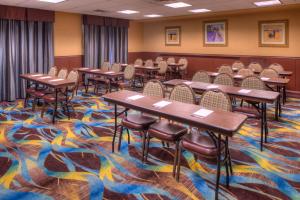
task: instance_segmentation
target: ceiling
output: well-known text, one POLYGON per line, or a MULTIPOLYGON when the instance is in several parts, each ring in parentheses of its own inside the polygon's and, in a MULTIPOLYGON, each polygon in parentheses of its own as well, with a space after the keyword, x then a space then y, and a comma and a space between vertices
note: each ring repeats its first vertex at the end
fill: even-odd
MULTIPOLYGON (((198 9, 203 8, 211 10, 214 12, 230 11, 255 8, 257 7, 252 3, 259 0, 179 0, 192 5, 191 7, 181 8, 170 8, 163 5, 167 3, 179 2, 175 0, 67 0, 64 2, 56 4, 41 2, 37 0, 0 0, 0 4, 7 5, 35 8, 42 9, 77 13, 95 15, 105 16, 139 20, 146 19, 143 15, 152 14, 159 14, 165 17, 179 16, 184 15, 191 15, 193 14, 187 11, 193 9, 198 9), (122 14, 116 12, 122 10, 134 10, 139 11, 139 13, 130 15, 122 14), (94 12, 98 9, 104 12, 94 12)), ((299 4, 300 0, 281 0, 283 5, 294 4, 299 4)))

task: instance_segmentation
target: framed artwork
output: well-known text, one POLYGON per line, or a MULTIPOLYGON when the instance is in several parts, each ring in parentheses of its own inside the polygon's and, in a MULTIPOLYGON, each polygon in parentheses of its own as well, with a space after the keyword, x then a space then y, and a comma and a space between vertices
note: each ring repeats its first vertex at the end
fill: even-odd
POLYGON ((177 26, 175 27, 166 27, 165 30, 165 45, 168 46, 180 46, 181 44, 181 27, 177 26))
POLYGON ((277 20, 275 21, 260 21, 259 24, 259 46, 262 47, 288 47, 288 41, 289 37, 288 24, 289 26, 288 20, 277 20))
POLYGON ((227 43, 228 37, 228 25, 227 20, 221 20, 217 21, 207 21, 203 22, 203 28, 204 42, 204 46, 227 46, 228 42, 227 43))

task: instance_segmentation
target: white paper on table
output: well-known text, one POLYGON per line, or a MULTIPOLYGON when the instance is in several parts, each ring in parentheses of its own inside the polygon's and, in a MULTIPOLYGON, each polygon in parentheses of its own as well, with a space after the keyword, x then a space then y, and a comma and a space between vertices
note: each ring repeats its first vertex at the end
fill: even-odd
POLYGON ((173 102, 165 101, 160 101, 152 105, 155 107, 158 108, 162 108, 172 103, 173 102))
POLYGON ((242 78, 244 76, 240 75, 236 75, 233 77, 238 78, 242 78))
POLYGON ((190 85, 194 82, 188 81, 182 82, 185 84, 190 85))
POLYGON ((220 86, 214 85, 210 85, 206 87, 208 88, 206 89, 215 89, 219 87, 220 86))
POLYGON ((192 116, 199 117, 206 117, 212 113, 214 112, 211 110, 205 109, 201 109, 199 110, 191 115, 194 115, 192 116))
POLYGON ((95 70, 90 70, 93 72, 100 71, 100 69, 93 69, 95 70))
POLYGON ((88 69, 90 68, 81 68, 79 69, 84 70, 88 69))
POLYGON ((50 76, 47 76, 43 77, 38 78, 40 79, 48 79, 53 77, 50 76))
POLYGON ((133 95, 135 96, 128 97, 127 100, 136 100, 140 99, 144 97, 143 95, 133 95))
POLYGON ((217 73, 212 73, 212 75, 216 76, 220 74, 216 72, 217 73))
POLYGON ((251 90, 243 89, 242 89, 237 92, 241 93, 246 94, 251 92, 251 90))
POLYGON ((109 72, 105 72, 105 74, 113 74, 115 72, 113 71, 107 71, 109 72))
POLYGON ((237 68, 232 68, 233 71, 237 71, 239 69, 237 68))
POLYGON ((140 67, 140 65, 134 65, 134 67, 140 67))
POLYGON ((54 79, 52 80, 48 81, 50 82, 55 82, 65 80, 63 79, 54 79))
POLYGON ((261 77, 261 80, 266 81, 270 79, 270 78, 265 77, 261 77))
POLYGON ((31 77, 36 77, 43 76, 43 74, 34 74, 36 75, 31 75, 31 77))

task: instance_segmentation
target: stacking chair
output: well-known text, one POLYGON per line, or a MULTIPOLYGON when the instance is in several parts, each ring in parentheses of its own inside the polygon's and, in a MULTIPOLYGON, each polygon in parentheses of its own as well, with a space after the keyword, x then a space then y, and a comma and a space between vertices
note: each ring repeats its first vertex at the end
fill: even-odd
POLYGON ((241 61, 235 61, 232 65, 232 69, 237 69, 238 72, 240 70, 246 67, 245 66, 241 61))
POLYGON ((231 75, 230 75, 226 73, 220 73, 219 76, 218 74, 214 80, 214 84, 224 85, 228 86, 232 86, 234 85, 234 81, 231 75))
POLYGON ((175 62, 175 58, 173 57, 169 57, 167 60, 167 64, 174 64, 175 62))
MULTIPOLYGON (((160 121, 153 124, 149 127, 148 132, 146 144, 146 149, 145 158, 146 162, 147 160, 149 149, 150 139, 152 138, 156 138, 164 142, 171 143, 175 143, 176 147, 176 152, 174 157, 173 172, 173 176, 175 177, 177 159, 177 155, 179 147, 179 143, 182 136, 186 134, 189 130, 187 128, 181 125, 165 120, 160 120, 160 121)), ((174 87, 170 95, 170 100, 172 100, 181 102, 186 103, 195 104, 195 95, 192 89, 188 86, 184 84, 182 84, 174 87)))
POLYGON ((133 86, 135 79, 135 67, 132 65, 127 65, 124 71, 124 75, 122 79, 120 80, 115 80, 111 82, 111 86, 116 88, 119 89, 131 88, 131 86, 133 86))
MULTIPOLYGON (((212 161, 217 161, 217 170, 216 187, 216 191, 218 191, 220 177, 221 165, 225 165, 226 169, 226 185, 229 186, 229 169, 232 175, 232 169, 230 153, 228 145, 228 137, 222 137, 217 133, 209 131, 193 131, 189 134, 184 135, 178 147, 177 152, 177 167, 176 180, 179 181, 181 161, 181 152, 183 149, 194 153, 194 155, 198 155, 204 159, 208 159, 212 161), (218 160, 218 145, 221 145, 221 153, 223 156, 223 160, 218 160), (218 144, 218 137, 222 138, 221 139, 221 143, 218 144)), ((204 93, 200 102, 200 106, 206 108, 206 109, 228 111, 232 112, 232 107, 230 99, 228 95, 218 90, 209 90, 204 93)), ((197 160, 197 156, 194 156, 196 160, 197 160)))
POLYGON ((246 77, 252 75, 253 75, 253 71, 250 69, 243 68, 238 71, 238 75, 240 75, 244 77, 246 77))
POLYGON ((49 70, 48 75, 51 76, 56 76, 58 69, 57 71, 57 67, 53 66, 55 67, 51 67, 49 70))
MULTIPOLYGON (((86 92, 88 91, 88 87, 92 85, 94 86, 94 93, 97 93, 101 84, 107 84, 107 80, 103 77, 99 76, 93 76, 88 78, 88 82, 86 90, 86 92)), ((100 68, 103 71, 109 71, 110 69, 110 63, 106 61, 104 62, 103 62, 100 68)), ((106 93, 108 91, 107 87, 106 89, 106 93)))
POLYGON ((68 70, 66 69, 61 69, 58 74, 57 77, 60 79, 66 79, 68 74, 68 70))
POLYGON ((261 65, 259 63, 255 62, 251 62, 248 67, 250 69, 255 73, 260 73, 263 69, 261 65))
MULTIPOLYGON (((75 95, 78 85, 79 75, 77 71, 73 70, 68 75, 66 79, 71 81, 75 82, 75 85, 70 87, 66 87, 65 89, 60 91, 58 94, 58 102, 65 111, 65 108, 68 114, 68 118, 70 119, 70 115, 69 108, 71 106, 74 112, 74 108, 73 105, 71 101, 75 95)), ((51 106, 54 108, 53 113, 53 118, 55 118, 56 112, 55 103, 56 99, 55 94, 51 93, 53 94, 47 94, 42 97, 43 101, 44 99, 44 104, 41 113, 41 118, 43 118, 45 110, 47 105, 51 106)))
POLYGON ((163 57, 159 56, 155 59, 156 64, 157 63, 159 63, 159 62, 163 61, 163 57))
POLYGON ((145 67, 153 67, 154 65, 153 61, 151 60, 153 59, 149 59, 145 61, 145 67))
POLYGON ((134 65, 143 66, 143 60, 141 58, 137 58, 134 63, 134 65))
POLYGON ((112 71, 116 73, 119 73, 121 70, 121 64, 119 63, 114 63, 111 68, 112 71))
POLYGON ((199 71, 195 73, 192 79, 192 81, 198 82, 209 83, 211 82, 210 77, 207 72, 203 71, 199 71))
POLYGON ((273 78, 277 78, 279 77, 278 72, 273 69, 270 68, 266 68, 268 69, 264 69, 260 74, 260 77, 273 78))
MULTIPOLYGON (((128 136, 128 144, 130 144, 130 142, 129 129, 137 131, 141 133, 142 137, 142 161, 144 161, 144 157, 146 134, 148 129, 150 125, 156 122, 157 120, 156 118, 148 115, 144 115, 143 113, 138 113, 140 114, 130 114, 126 116, 122 119, 119 138, 118 150, 120 150, 122 139, 123 130, 126 129, 128 136)), ((163 98, 164 98, 164 90, 163 86, 160 81, 154 80, 150 80, 145 86, 143 90, 143 95, 148 96, 163 98)), ((114 150, 114 139, 112 145, 114 150)))
POLYGON ((101 70, 105 71, 109 71, 111 66, 109 62, 105 61, 107 62, 103 62, 103 64, 101 66, 101 70))
POLYGON ((168 59, 167 57, 167 61, 168 67, 167 74, 169 78, 172 78, 174 73, 176 73, 176 71, 171 67, 168 65, 176 63, 176 61, 174 57, 169 57, 168 59))
POLYGON ((178 73, 180 78, 182 78, 187 75, 188 60, 185 58, 180 58, 178 62, 178 64, 183 64, 183 66, 179 67, 179 71, 176 73, 178 73))
POLYGON ((278 72, 279 73, 284 71, 284 68, 282 67, 283 66, 277 63, 274 63, 270 65, 269 68, 274 70, 278 72))
POLYGON ((165 81, 166 79, 166 75, 168 67, 167 62, 165 61, 161 61, 158 63, 159 71, 157 72, 156 79, 157 79, 161 81, 165 81))
POLYGON ((223 65, 219 68, 218 73, 225 73, 231 75, 233 74, 233 70, 232 70, 231 66, 227 65, 223 65))

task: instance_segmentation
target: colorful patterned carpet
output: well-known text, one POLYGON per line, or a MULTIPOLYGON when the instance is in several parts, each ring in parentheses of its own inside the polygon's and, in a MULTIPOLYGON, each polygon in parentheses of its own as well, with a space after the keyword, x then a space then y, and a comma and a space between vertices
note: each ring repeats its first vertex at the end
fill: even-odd
MULTIPOLYGON (((140 161, 141 155, 141 139, 138 133, 130 133, 131 144, 127 145, 127 135, 125 134, 120 152, 111 153, 111 146, 113 126, 112 107, 108 105, 97 96, 78 96, 74 100, 76 112, 72 112, 72 119, 68 120, 64 114, 60 111, 58 124, 51 125, 51 109, 41 120, 39 111, 32 113, 30 108, 24 109, 22 101, 0 104, 0 200, 6 200, 27 199, 31 200, 40 199, 72 200, 83 199, 146 199, 150 200, 163 199, 214 199, 216 164, 202 161, 195 162, 193 155, 184 151, 181 172, 181 179, 178 184, 172 177, 173 148, 162 148, 160 141, 152 140, 148 162, 144 164, 140 161)), ((288 99, 288 103, 283 107, 283 114, 280 122, 274 121, 273 113, 274 108, 270 105, 268 114, 270 130, 269 141, 264 151, 260 153, 259 146, 260 131, 258 120, 249 120, 230 142, 234 174, 230 179, 230 187, 226 188, 225 184, 224 167, 222 171, 221 185, 219 199, 275 199, 300 199, 300 99, 288 99)))

